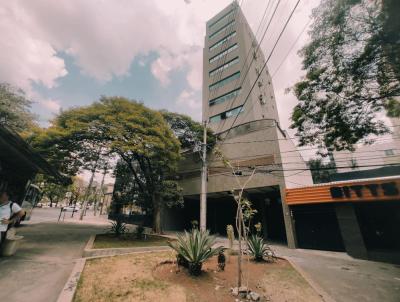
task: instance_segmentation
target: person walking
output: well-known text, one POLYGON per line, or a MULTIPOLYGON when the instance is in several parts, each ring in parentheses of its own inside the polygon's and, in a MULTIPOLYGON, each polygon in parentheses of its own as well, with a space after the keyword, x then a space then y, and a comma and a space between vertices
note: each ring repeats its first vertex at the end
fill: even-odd
POLYGON ((9 196, 7 191, 2 190, 4 191, 0 191, 0 250, 5 240, 8 229, 16 222, 16 221, 24 216, 25 212, 18 204, 9 200, 9 196))

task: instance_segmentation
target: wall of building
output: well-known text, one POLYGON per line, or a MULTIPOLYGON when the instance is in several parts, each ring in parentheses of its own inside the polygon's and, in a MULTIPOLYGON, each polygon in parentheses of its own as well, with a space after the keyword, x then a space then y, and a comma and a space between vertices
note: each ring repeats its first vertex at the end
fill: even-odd
POLYGON ((374 169, 391 164, 400 164, 400 139, 393 138, 392 140, 390 137, 386 141, 382 141, 371 145, 361 145, 357 147, 354 152, 346 151, 333 152, 333 156, 337 167, 345 167, 338 170, 342 173, 346 172, 367 170, 374 169))

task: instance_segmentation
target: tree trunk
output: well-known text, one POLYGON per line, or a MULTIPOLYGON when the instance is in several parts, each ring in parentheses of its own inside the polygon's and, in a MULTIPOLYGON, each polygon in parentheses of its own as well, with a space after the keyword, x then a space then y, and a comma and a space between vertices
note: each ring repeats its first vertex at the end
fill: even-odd
POLYGON ((155 233, 160 234, 162 233, 161 222, 161 206, 160 195, 156 193, 154 193, 152 197, 153 201, 153 232, 155 233))

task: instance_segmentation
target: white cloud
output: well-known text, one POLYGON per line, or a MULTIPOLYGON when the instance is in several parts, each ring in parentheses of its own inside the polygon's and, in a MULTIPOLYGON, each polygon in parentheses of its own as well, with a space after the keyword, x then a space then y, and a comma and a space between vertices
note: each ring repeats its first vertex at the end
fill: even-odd
MULTIPOLYGON (((100 81, 108 81, 115 77, 127 76, 130 66, 135 58, 139 58, 139 64, 144 64, 142 58, 151 53, 157 53, 158 57, 151 65, 152 74, 165 86, 170 84, 172 71, 185 70, 188 86, 177 102, 195 115, 199 116, 198 109, 201 103, 198 95, 201 89, 202 79, 202 51, 204 42, 205 22, 231 2, 230 0, 198 0, 194 1, 172 0, 124 0, 114 1, 92 0, 37 0, 33 1, 15 0, 13 1, 1 1, 0 8, 0 81, 6 81, 19 86, 33 94, 32 83, 40 84, 50 89, 57 85, 57 80, 67 74, 64 61, 57 53, 65 52, 73 57, 75 63, 83 73, 100 81)), ((294 16, 269 65, 273 71, 299 32, 299 24, 305 24, 311 9, 320 0, 306 0, 299 7, 299 13, 294 16)), ((291 54, 274 81, 277 91, 287 87, 301 75, 300 63, 295 50, 291 54)), ((282 4, 275 19, 271 26, 270 34, 264 41, 262 48, 267 55, 293 4, 289 1, 286 5, 282 4)), ((252 28, 256 30, 267 2, 260 0, 244 1, 243 10, 252 28)), ((282 119, 286 121, 296 100, 292 96, 289 101, 277 93, 278 108, 282 119)), ((48 110, 53 111, 61 104, 37 97, 39 104, 48 110)), ((297 45, 302 46, 303 41, 297 45)))
POLYGON ((37 102, 43 107, 47 109, 49 111, 53 113, 58 113, 61 108, 61 106, 60 101, 49 99, 39 99, 37 102))
POLYGON ((201 109, 202 103, 200 94, 193 90, 183 90, 179 96, 176 102, 176 110, 182 113, 183 113, 187 114, 191 116, 196 120, 201 120, 202 111, 201 109))

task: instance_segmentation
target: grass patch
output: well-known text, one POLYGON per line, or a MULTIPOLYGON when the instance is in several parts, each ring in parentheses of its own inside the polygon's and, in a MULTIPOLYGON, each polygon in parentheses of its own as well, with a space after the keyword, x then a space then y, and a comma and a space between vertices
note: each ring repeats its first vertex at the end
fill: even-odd
POLYGON ((167 241, 172 240, 163 236, 151 235, 146 235, 146 239, 138 239, 132 234, 123 235, 119 237, 115 237, 114 235, 110 234, 100 234, 96 236, 93 247, 94 249, 115 248, 141 247, 154 246, 167 246, 167 241))

